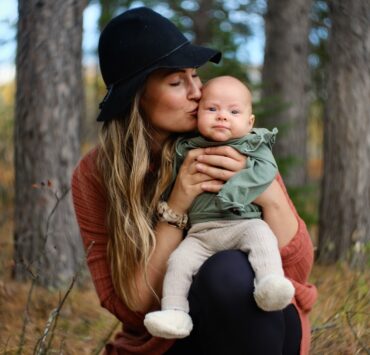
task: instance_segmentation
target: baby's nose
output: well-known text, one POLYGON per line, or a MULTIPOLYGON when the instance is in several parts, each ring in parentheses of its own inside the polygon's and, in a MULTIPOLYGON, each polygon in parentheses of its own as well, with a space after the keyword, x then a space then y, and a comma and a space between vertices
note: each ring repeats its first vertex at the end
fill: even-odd
POLYGON ((227 114, 223 112, 220 112, 218 116, 218 119, 223 121, 227 120, 227 114))

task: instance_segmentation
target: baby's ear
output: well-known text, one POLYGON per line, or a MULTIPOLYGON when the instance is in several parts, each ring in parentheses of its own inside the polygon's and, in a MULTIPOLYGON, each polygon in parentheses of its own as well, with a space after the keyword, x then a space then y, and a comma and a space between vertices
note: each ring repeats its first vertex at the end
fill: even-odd
POLYGON ((255 115, 251 114, 253 115, 250 115, 249 120, 251 125, 254 125, 255 121, 255 115))

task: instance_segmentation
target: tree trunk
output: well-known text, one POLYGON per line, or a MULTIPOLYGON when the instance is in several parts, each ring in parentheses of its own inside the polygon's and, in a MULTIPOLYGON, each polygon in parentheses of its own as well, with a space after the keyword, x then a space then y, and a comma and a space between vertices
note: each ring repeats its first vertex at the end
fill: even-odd
POLYGON ((343 0, 332 0, 330 8, 332 27, 329 44, 328 98, 326 108, 326 116, 324 122, 324 172, 320 210, 320 221, 319 244, 320 261, 329 262, 347 259, 354 265, 365 266, 366 249, 370 241, 370 93, 370 2, 366 0, 347 1, 343 0))
POLYGON ((266 102, 269 109, 265 122, 269 128, 278 127, 280 133, 274 151, 277 157, 286 162, 288 169, 283 174, 288 186, 301 186, 306 182, 307 140, 307 122, 309 99, 308 37, 310 24, 309 16, 312 0, 269 0, 267 13, 265 17, 265 27, 266 39, 264 63, 262 74, 263 89, 262 96, 266 102))
POLYGON ((38 283, 49 286, 56 286, 68 280, 74 273, 82 257, 82 249, 69 193, 59 203, 54 214, 52 210, 58 200, 69 189, 72 170, 79 157, 79 125, 83 111, 82 56, 82 15, 86 0, 66 0, 62 1, 44 0, 19 0, 18 41, 16 64, 17 70, 17 83, 15 125, 15 218, 14 253, 15 263, 13 275, 17 280, 24 280, 29 272, 38 277, 38 283), (32 188, 32 184, 38 184, 42 188, 32 188))
POLYGON ((200 8, 192 15, 194 35, 195 33, 194 43, 200 45, 206 45, 210 43, 212 39, 212 31, 211 20, 210 16, 213 9, 215 5, 214 6, 213 0, 202 0, 198 2, 200 8))

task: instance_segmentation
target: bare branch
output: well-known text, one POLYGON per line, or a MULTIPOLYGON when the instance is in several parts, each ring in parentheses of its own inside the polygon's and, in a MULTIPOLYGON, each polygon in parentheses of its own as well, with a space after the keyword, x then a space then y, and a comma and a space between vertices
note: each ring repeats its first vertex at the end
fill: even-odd
MULTIPOLYGON (((55 331, 60 314, 61 310, 65 303, 82 269, 83 261, 81 262, 78 269, 73 277, 71 282, 66 292, 63 297, 59 302, 58 306, 50 312, 50 314, 46 324, 44 330, 42 337, 38 340, 35 346, 33 354, 39 355, 43 355, 47 353, 51 346, 54 335, 54 331, 55 331), (46 340, 50 332, 50 336, 47 346, 46 344, 46 340)), ((94 241, 92 241, 86 251, 86 258, 89 254, 91 249, 94 244, 94 241)))
POLYGON ((323 324, 318 326, 312 327, 311 332, 312 333, 327 329, 334 328, 337 326, 337 323, 333 322, 331 323, 323 324))
POLYGON ((33 278, 31 285, 31 286, 28 293, 27 300, 24 312, 23 319, 22 329, 19 342, 17 354, 18 355, 22 354, 25 341, 25 337, 27 326, 29 322, 29 306, 31 302, 31 299, 35 284, 37 278, 33 278))

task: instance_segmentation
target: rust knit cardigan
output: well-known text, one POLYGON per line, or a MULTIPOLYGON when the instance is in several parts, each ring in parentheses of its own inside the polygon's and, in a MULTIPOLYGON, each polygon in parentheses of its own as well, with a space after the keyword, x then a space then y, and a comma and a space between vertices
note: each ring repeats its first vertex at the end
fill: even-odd
MULTIPOLYGON (((122 329, 111 343, 106 345, 106 354, 141 354, 156 355, 162 354, 170 348, 174 341, 153 337, 148 333, 143 325, 143 319, 144 315, 128 309, 115 292, 112 282, 107 255, 107 248, 108 236, 105 222, 107 202, 103 187, 99 184, 96 178, 98 174, 96 167, 96 161, 97 149, 95 148, 83 157, 75 169, 72 179, 72 190, 74 207, 84 246, 87 248, 94 242, 89 251, 87 261, 101 305, 119 319, 123 325, 122 329)), ((299 224, 298 231, 289 244, 280 250, 285 274, 293 283, 296 290, 293 301, 299 313, 302 329, 301 354, 308 354, 310 341, 310 327, 308 315, 317 297, 316 287, 307 282, 313 263, 313 247, 304 222, 298 215, 287 193, 281 178, 278 174, 277 179, 284 191, 299 224)))

